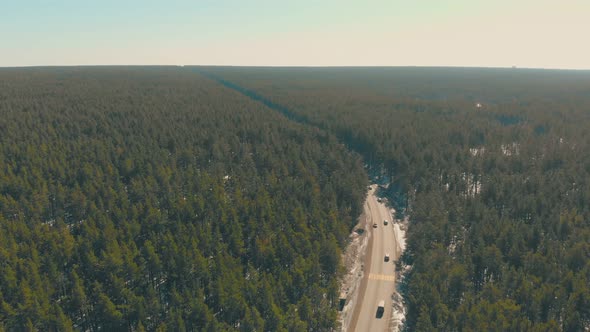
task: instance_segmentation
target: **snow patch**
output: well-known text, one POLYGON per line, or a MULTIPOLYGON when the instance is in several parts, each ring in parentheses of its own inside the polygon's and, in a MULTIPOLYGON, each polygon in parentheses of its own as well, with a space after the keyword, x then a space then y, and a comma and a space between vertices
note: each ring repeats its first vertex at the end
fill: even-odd
POLYGON ((469 151, 471 155, 475 157, 476 156, 482 156, 485 151, 485 147, 477 147, 475 148, 470 148, 469 151))
POLYGON ((392 226, 394 226, 394 232, 396 239, 397 244, 398 243, 399 246, 400 258, 401 256, 405 250, 406 246, 406 240, 405 231, 406 227, 402 228, 400 224, 401 223, 396 223, 392 226))
POLYGON ((406 310, 404 303, 403 298, 400 293, 396 290, 392 296, 392 303, 393 301, 392 309, 391 322, 390 320, 391 331, 398 332, 403 330, 403 326, 405 322, 406 310))
POLYGON ((339 321, 343 331, 347 331, 354 312, 354 308, 357 301, 358 289, 364 274, 364 265, 363 263, 366 251, 370 232, 369 234, 364 228, 366 224, 365 220, 366 216, 364 214, 359 218, 359 222, 355 227, 350 236, 350 242, 342 256, 343 261, 347 271, 341 282, 341 289, 339 301, 344 301, 344 305, 339 316, 339 321))
POLYGON ((510 144, 503 144, 501 145, 501 149, 502 153, 506 156, 519 155, 519 144, 515 142, 514 142, 510 144))
MULTIPOLYGON (((398 290, 399 285, 404 278, 410 267, 405 266, 403 270, 396 272, 396 290, 392 295, 392 311, 390 323, 390 331, 397 332, 402 331, 405 321, 406 309, 404 300, 398 290)), ((394 232, 399 248, 399 254, 398 261, 400 260, 406 248, 406 231, 409 221, 409 216, 406 215, 403 220, 394 220, 394 232)))
POLYGON ((482 185, 481 183, 480 176, 475 176, 474 174, 470 173, 464 173, 466 172, 462 173, 462 180, 465 181, 466 185, 466 189, 465 194, 467 196, 473 197, 478 194, 481 193, 481 189, 482 185))

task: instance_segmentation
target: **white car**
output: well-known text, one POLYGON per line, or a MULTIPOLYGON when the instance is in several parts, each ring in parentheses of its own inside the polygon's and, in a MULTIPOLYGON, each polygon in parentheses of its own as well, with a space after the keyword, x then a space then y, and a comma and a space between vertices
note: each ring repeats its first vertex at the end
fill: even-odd
POLYGON ((384 225, 388 225, 388 220, 385 220, 383 221, 384 225))
POLYGON ((386 253, 384 259, 385 262, 388 262, 390 259, 389 253, 386 253))

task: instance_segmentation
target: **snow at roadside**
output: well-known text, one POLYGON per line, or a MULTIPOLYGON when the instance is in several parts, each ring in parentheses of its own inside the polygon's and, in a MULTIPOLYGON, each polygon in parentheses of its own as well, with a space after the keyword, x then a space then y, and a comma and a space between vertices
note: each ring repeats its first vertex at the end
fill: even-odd
POLYGON ((343 254, 342 258, 347 271, 341 283, 341 294, 346 296, 346 303, 342 311, 339 316, 339 320, 343 331, 347 331, 354 312, 354 308, 357 300, 359 286, 364 275, 363 265, 370 233, 365 230, 367 216, 363 213, 359 219, 359 223, 355 227, 350 237, 351 241, 343 254), (363 234, 359 234, 358 230, 363 230, 363 234))
MULTIPOLYGON (((396 286, 396 290, 392 297, 392 312, 390 326, 390 330, 394 332, 398 332, 402 330, 405 321, 406 309, 403 299, 396 286)), ((402 220, 394 219, 394 232, 399 249, 399 255, 398 260, 401 259, 406 247, 406 231, 408 224, 409 218, 407 217, 402 220)), ((396 272, 396 282, 399 286, 399 283, 402 279, 404 274, 407 270, 396 272)), ((391 214, 395 216, 395 211, 391 214)))

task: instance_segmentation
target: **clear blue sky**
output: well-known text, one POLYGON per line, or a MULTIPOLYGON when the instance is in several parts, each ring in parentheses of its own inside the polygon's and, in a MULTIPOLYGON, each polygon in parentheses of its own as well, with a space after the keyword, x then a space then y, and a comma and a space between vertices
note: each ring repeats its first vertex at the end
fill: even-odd
POLYGON ((505 66, 590 69, 590 0, 497 0, 493 1, 465 0, 248 0, 161 0, 95 0, 0 0, 0 66, 115 64, 154 64, 340 66, 344 65, 431 66, 505 66))

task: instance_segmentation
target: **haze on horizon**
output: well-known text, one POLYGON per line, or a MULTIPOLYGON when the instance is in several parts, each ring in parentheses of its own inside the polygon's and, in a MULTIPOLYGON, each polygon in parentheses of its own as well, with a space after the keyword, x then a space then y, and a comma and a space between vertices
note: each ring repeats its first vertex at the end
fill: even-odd
POLYGON ((256 0, 150 1, 129 0, 124 2, 112 0, 85 2, 70 0, 24 0, 4 2, 0 24, 0 67, 51 65, 226 65, 253 66, 455 66, 590 69, 590 44, 584 41, 590 29, 590 2, 583 0, 500 0, 496 1, 434 0, 403 1, 399 0, 324 0, 320 4, 313 0, 285 1, 256 0))

